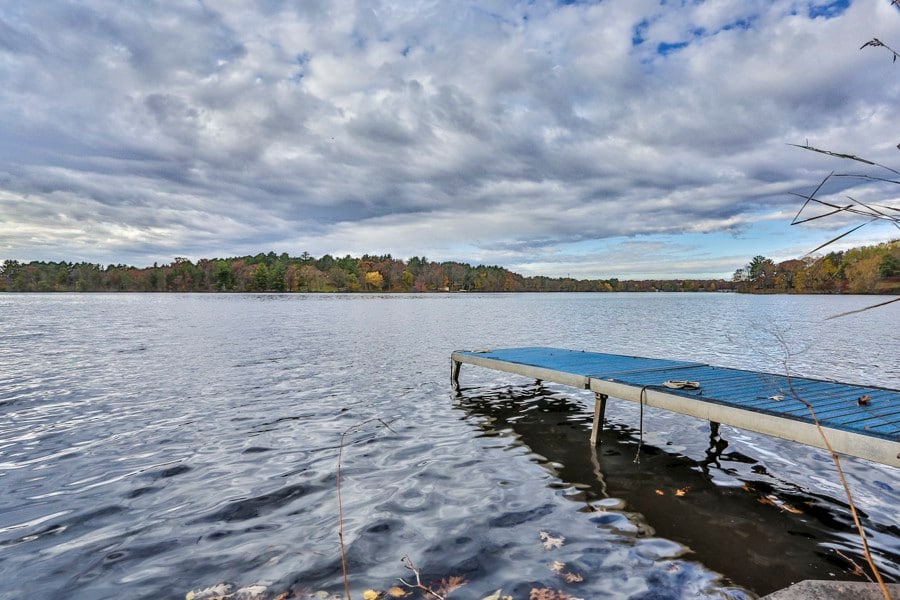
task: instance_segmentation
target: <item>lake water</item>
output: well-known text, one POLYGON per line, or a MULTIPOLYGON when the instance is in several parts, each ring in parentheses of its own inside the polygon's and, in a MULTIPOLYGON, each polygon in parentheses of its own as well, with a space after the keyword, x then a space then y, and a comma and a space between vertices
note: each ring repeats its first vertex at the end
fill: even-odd
MULTIPOLYGON (((593 454, 587 444, 593 397, 587 393, 464 365, 459 398, 451 393, 449 355, 455 349, 540 345, 694 361, 811 376, 900 388, 900 304, 826 322, 827 316, 873 304, 878 298, 846 296, 750 296, 730 294, 314 295, 0 295, 0 598, 184 598, 187 593, 230 581, 236 587, 259 585, 260 597, 343 592, 336 485, 341 435, 346 432, 342 462, 343 529, 352 597, 414 579, 400 561, 408 555, 430 586, 453 576, 467 581, 452 597, 481 599, 499 589, 519 600, 535 588, 551 588, 582 598, 754 597, 803 579, 855 579, 852 562, 865 565, 833 464, 824 452, 722 426, 719 438, 711 439, 707 422, 647 409, 641 462, 636 463, 638 406, 611 398, 603 446, 593 454)), ((847 459, 844 466, 884 578, 900 581, 900 470, 847 459)))

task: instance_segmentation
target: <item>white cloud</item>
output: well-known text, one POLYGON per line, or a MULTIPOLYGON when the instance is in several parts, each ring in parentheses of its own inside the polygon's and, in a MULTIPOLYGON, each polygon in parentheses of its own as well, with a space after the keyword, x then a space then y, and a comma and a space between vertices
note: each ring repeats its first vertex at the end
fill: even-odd
MULTIPOLYGON (((588 3, 304 2, 297 6, 228 2, 179 6, 154 1, 126 8, 115 2, 96 0, 78 5, 51 1, 0 8, 0 117, 0 194, 4 258, 83 259, 144 264, 178 255, 229 255, 274 249, 299 254, 383 252, 505 264, 563 274, 547 256, 572 252, 566 270, 597 273, 600 258, 578 249, 583 242, 697 233, 754 232, 770 214, 790 214, 799 202, 789 191, 810 192, 829 169, 855 166, 786 145, 805 142, 893 163, 897 150, 892 127, 900 94, 900 73, 881 49, 857 49, 870 38, 900 39, 900 13, 887 2, 852 3, 845 11, 821 16, 806 1, 704 3, 682 7, 643 0, 588 3)), ((676 273, 725 267, 735 254, 720 235, 714 257, 683 259, 676 273)), ((868 201, 894 200, 890 185, 857 189, 868 201)), ((759 254, 783 247, 785 242, 759 235, 759 254)), ((638 260, 622 256, 622 272, 648 272, 638 260)))

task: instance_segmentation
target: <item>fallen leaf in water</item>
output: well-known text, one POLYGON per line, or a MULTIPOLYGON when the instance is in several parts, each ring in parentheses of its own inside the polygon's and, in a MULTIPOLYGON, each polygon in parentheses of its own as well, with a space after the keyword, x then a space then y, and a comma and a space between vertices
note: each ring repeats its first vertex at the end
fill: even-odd
POLYGON ((780 500, 774 496, 771 495, 758 498, 757 501, 763 504, 776 507, 783 511, 789 512, 793 514, 803 514, 802 510, 798 509, 787 503, 780 500))
POLYGON ((399 598, 407 596, 408 592, 402 588, 396 586, 391 588, 386 593, 391 597, 395 598, 399 598))
POLYGON ((689 488, 684 488, 682 489, 676 489, 675 494, 678 497, 682 497, 686 495, 687 493, 687 489, 689 488))
POLYGON ((803 512, 799 509, 798 509, 787 503, 783 503, 780 507, 783 511, 784 510, 793 514, 803 514, 803 512))
POLYGON ((370 589, 363 592, 363 600, 377 600, 381 597, 381 593, 370 589))
POLYGON ((567 583, 578 583, 584 580, 583 576, 577 573, 570 572, 566 571, 566 564, 560 561, 554 561, 550 567, 552 571, 562 577, 567 583))
POLYGON ((561 591, 548 588, 532 588, 529 596, 529 600, 581 600, 561 591))
POLYGON ((585 581, 582 575, 577 573, 567 572, 563 572, 562 575, 566 582, 571 584, 574 583, 579 583, 585 581))
POLYGON ((657 495, 664 496, 665 494, 665 492, 659 489, 655 490, 655 492, 657 495))
POLYGON ((234 593, 233 598, 235 600, 262 600, 266 597, 267 587, 260 584, 254 584, 256 585, 246 586, 239 589, 234 593))
POLYGON ((549 533, 545 531, 541 531, 540 535, 543 545, 546 550, 550 550, 556 548, 561 548, 565 541, 565 537, 563 536, 554 537, 549 533))
POLYGON ((463 586, 467 583, 463 577, 457 576, 451 576, 441 580, 435 591, 441 596, 446 596, 455 590, 463 586))
POLYGON ((186 595, 186 600, 214 600, 227 597, 234 594, 235 586, 229 583, 221 583, 210 587, 195 591, 189 591, 186 595))

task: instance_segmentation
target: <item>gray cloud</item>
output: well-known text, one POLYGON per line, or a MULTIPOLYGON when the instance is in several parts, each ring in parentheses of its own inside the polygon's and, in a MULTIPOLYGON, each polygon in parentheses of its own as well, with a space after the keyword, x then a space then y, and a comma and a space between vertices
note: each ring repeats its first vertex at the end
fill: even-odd
MULTIPOLYGON (((746 233, 797 205, 788 192, 811 190, 834 162, 786 145, 805 141, 890 162, 896 158, 894 122, 900 78, 887 55, 857 48, 870 37, 900 39, 900 15, 887 1, 827 9, 832 3, 795 1, 707 3, 678 7, 647 1, 588 3, 323 2, 122 3, 96 0, 76 5, 52 1, 0 8, 0 104, 0 257, 151 263, 177 255, 208 256, 264 251, 358 253, 371 251, 507 264, 559 274, 554 256, 568 256, 568 270, 597 274, 610 262, 582 244, 622 244, 621 238, 704 233, 746 233)), ((684 259, 685 268, 707 272, 735 253, 725 246, 710 257, 708 247, 684 259)), ((789 243, 760 236, 759 252, 775 254, 789 243)), ((639 262, 617 254, 623 273, 647 271, 639 262)), ((886 189, 870 186, 861 191, 870 201, 885 200, 886 189)))

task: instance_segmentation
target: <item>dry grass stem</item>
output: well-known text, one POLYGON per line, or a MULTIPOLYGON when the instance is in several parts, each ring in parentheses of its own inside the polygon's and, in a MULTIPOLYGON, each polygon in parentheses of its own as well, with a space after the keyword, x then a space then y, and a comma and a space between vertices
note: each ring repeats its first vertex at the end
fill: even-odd
POLYGON ((849 484, 844 474, 839 456, 834 450, 819 420, 811 403, 800 396, 794 388, 789 365, 789 353, 786 342, 781 335, 775 334, 784 350, 784 368, 791 395, 806 406, 821 437, 834 462, 839 479, 844 490, 855 526, 862 543, 864 556, 885 600, 892 600, 892 597, 872 557, 866 534, 859 517, 849 484))
POLYGON ((342 499, 341 476, 342 458, 345 445, 345 437, 349 434, 358 430, 370 423, 377 422, 389 430, 393 431, 388 423, 379 418, 372 418, 361 422, 345 430, 340 437, 340 441, 337 468, 337 491, 339 524, 339 528, 338 532, 341 558, 342 572, 347 600, 352 600, 347 566, 343 530, 343 510, 342 499))

